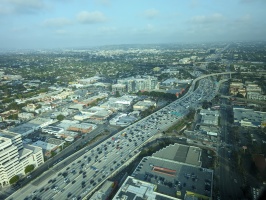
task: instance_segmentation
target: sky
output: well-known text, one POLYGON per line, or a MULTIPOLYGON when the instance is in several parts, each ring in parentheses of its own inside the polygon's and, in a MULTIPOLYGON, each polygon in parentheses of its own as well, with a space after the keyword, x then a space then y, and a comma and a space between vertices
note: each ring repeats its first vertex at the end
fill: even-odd
POLYGON ((266 39, 266 0, 133 0, 25 0, 0 0, 0 49, 26 49, 90 47, 94 46, 124 44, 147 44, 170 43, 185 43, 237 41, 257 41, 266 39))

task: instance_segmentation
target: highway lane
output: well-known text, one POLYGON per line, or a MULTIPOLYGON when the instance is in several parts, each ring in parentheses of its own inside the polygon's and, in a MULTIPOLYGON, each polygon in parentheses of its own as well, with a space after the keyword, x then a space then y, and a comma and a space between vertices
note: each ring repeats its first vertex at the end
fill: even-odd
MULTIPOLYGON (((119 155, 118 151, 136 152, 147 140, 160 131, 164 131, 181 119, 189 112, 189 108, 196 108, 201 104, 199 99, 203 100, 207 97, 201 95, 205 92, 211 94, 215 91, 215 85, 212 79, 208 77, 199 81, 199 87, 192 93, 186 95, 167 106, 134 124, 128 127, 124 130, 114 135, 116 140, 109 139, 98 145, 91 150, 82 155, 91 156, 90 166, 86 171, 86 178, 81 178, 79 174, 76 177, 71 175, 69 178, 76 180, 76 183, 66 185, 61 181, 65 179, 61 176, 57 177, 57 172, 46 179, 56 179, 55 184, 62 186, 60 192, 54 193, 49 189, 46 191, 41 188, 45 186, 41 183, 39 187, 32 184, 22 189, 26 192, 22 194, 18 192, 12 195, 9 199, 13 198, 16 199, 22 199, 26 198, 31 199, 35 196, 41 198, 66 199, 75 197, 78 198, 82 194, 91 192, 93 188, 96 188, 104 179, 100 174, 103 169, 106 166, 111 169, 112 165, 110 161, 115 160, 117 163, 115 167, 117 168, 121 166, 130 159, 129 154, 125 153, 119 155), (103 145, 110 141, 114 144, 118 139, 122 142, 126 142, 122 135, 123 131, 127 133, 127 139, 130 145, 129 146, 121 145, 122 149, 118 148, 115 146, 109 149, 108 160, 109 163, 105 162, 102 153, 96 148, 102 149, 101 145, 103 145), (99 171, 95 175, 95 171, 90 167, 95 165, 99 171), (85 181, 87 187, 81 188, 82 181, 85 181), (102 161, 95 160, 96 152, 97 150, 98 158, 102 161), (87 183, 91 180, 95 180, 95 184, 87 183), (68 197, 70 191, 76 191, 68 197), (179 114, 175 115, 171 112, 176 112, 179 114), (144 136, 146 132, 148 136, 144 136), (139 137, 136 136, 140 133, 139 137), (143 140, 141 137, 143 134, 143 140), (36 190, 36 193, 32 193, 36 190), (143 127, 146 126, 146 129, 143 127)), ((60 172, 64 172, 68 166, 71 169, 72 164, 67 164, 60 172)), ((77 158, 74 162, 80 167, 83 162, 77 163, 75 162, 81 158, 77 158)), ((52 187, 51 182, 47 186, 52 187)))

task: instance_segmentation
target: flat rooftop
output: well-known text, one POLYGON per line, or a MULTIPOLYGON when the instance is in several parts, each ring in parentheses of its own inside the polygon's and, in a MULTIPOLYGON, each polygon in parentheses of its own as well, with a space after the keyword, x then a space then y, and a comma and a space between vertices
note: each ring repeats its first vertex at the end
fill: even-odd
POLYGON ((138 180, 130 176, 128 176, 119 190, 113 198, 113 200, 127 200, 125 199, 132 200, 141 200, 145 199, 159 200, 168 200, 172 199, 174 200, 178 200, 178 198, 171 197, 167 195, 156 192, 155 191, 157 187, 155 184, 150 183, 138 180))
POLYGON ((251 109, 237 108, 233 108, 234 114, 234 120, 240 122, 243 120, 244 121, 248 121, 257 126, 258 125, 262 124, 261 123, 266 121, 266 112, 263 112, 255 111, 251 109))
POLYGON ((11 139, 16 136, 18 135, 18 134, 7 131, 0 131, 0 136, 11 139))
POLYGON ((58 146, 53 144, 44 142, 39 140, 40 141, 37 141, 31 144, 34 146, 40 147, 44 150, 50 151, 58 147, 58 146))
POLYGON ((174 145, 170 145, 156 152, 152 155, 154 157, 161 158, 178 162, 183 163, 189 164, 195 166, 201 166, 202 163, 200 159, 201 153, 201 149, 197 147, 184 145, 176 143, 174 145))
POLYGON ((187 192, 205 196, 207 198, 211 198, 212 194, 213 171, 208 169, 203 168, 175 162, 169 160, 153 157, 144 157, 135 170, 132 175, 134 178, 153 184, 157 185, 157 192, 165 194, 176 198, 176 194, 179 193, 181 199, 183 199, 187 192))

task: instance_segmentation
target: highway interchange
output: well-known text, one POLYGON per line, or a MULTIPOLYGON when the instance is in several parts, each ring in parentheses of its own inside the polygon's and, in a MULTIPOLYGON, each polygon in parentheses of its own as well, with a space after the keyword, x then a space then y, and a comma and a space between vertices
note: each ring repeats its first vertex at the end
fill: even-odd
POLYGON ((132 160, 142 146, 156 134, 166 130, 187 114, 190 109, 196 108, 200 105, 202 101, 215 97, 217 84, 211 77, 205 77, 201 79, 200 78, 198 86, 195 90, 191 90, 184 96, 145 118, 117 133, 93 148, 82 149, 83 155, 67 165, 59 171, 51 175, 47 176, 45 180, 36 185, 31 183, 20 189, 8 198, 7 199, 76 199, 84 199, 89 195, 101 184, 117 170, 132 160))

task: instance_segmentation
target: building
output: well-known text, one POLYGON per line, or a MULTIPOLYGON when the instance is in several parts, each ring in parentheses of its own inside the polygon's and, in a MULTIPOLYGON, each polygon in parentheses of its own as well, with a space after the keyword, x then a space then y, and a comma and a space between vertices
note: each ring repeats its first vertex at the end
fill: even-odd
POLYGON ((188 196, 195 197, 200 197, 203 199, 210 200, 212 197, 212 193, 213 171, 211 170, 195 166, 170 160, 166 158, 161 158, 151 156, 153 157, 144 157, 139 164, 131 176, 136 179, 156 185, 157 189, 156 190, 157 193, 162 193, 168 196, 183 199, 188 196))
POLYGON ((93 76, 95 77, 85 78, 87 79, 82 79, 78 80, 78 83, 85 85, 86 85, 97 82, 102 79, 102 78, 98 76, 93 76))
POLYGON ((25 175, 25 170, 26 166, 30 165, 34 165, 35 168, 41 165, 44 161, 42 149, 33 145, 23 144, 20 134, 13 133, 5 131, 6 132, 0 132, 0 185, 1 187, 9 185, 9 180, 16 175, 21 176, 25 175))
POLYGON ((45 155, 46 156, 50 156, 51 154, 51 152, 56 151, 58 149, 59 145, 57 145, 45 142, 39 140, 31 144, 33 145, 41 148, 43 151, 45 155))
POLYGON ((237 95, 239 93, 243 95, 245 98, 246 94, 246 91, 244 87, 244 84, 240 82, 232 82, 230 83, 230 87, 229 89, 230 95, 237 95))
POLYGON ((247 92, 247 99, 260 100, 264 101, 263 100, 265 101, 266 99, 266 95, 262 95, 261 93, 255 92, 247 92))
POLYGON ((97 120, 105 120, 113 113, 112 111, 98 106, 93 106, 95 107, 88 108, 84 108, 84 109, 80 111, 80 113, 74 116, 74 119, 81 121, 86 119, 97 120))
POLYGON ((251 110, 253 109, 237 108, 233 108, 234 116, 234 123, 237 125, 248 127, 261 127, 266 121, 266 112, 262 112, 251 110))
POLYGON ((123 116, 119 118, 116 122, 116 125, 119 126, 124 127, 128 126, 136 121, 137 121, 138 118, 137 118, 132 115, 125 115, 127 116, 123 116))
POLYGON ((117 92, 119 92, 119 94, 122 94, 126 92, 127 90, 127 86, 124 84, 113 84, 112 87, 112 93, 115 94, 117 92))
POLYGON ((18 118, 22 120, 28 120, 33 118, 34 116, 34 114, 33 113, 21 112, 23 113, 18 113, 18 118))
POLYGON ((156 103, 155 101, 147 100, 143 100, 145 101, 140 101, 133 105, 133 110, 137 110, 142 111, 146 110, 153 106, 156 107, 156 103))
POLYGON ((108 181, 108 180, 101 186, 102 187, 98 189, 90 198, 90 200, 107 200, 108 198, 111 194, 114 188, 114 182, 108 181))
POLYGON ((109 109, 113 111, 114 112, 119 111, 123 111, 129 108, 132 104, 135 98, 137 98, 137 96, 125 95, 123 95, 123 96, 115 98, 113 97, 109 98, 108 101, 100 105, 101 108, 109 109))
POLYGON ((67 131, 70 131, 82 133, 88 133, 95 129, 97 126, 93 124, 85 123, 80 123, 78 124, 72 124, 68 127, 67 131))
POLYGON ((134 178, 135 177, 128 176, 119 190, 113 198, 113 200, 127 200, 125 199, 132 200, 134 199, 139 200, 143 199, 154 200, 179 200, 178 198, 174 198, 170 196, 160 193, 159 194, 156 190, 157 188, 156 184, 154 184, 139 180, 134 178))
POLYGON ((186 164, 200 167, 202 163, 200 159, 201 155, 201 149, 197 147, 184 145, 176 143, 177 144, 171 145, 170 145, 156 152, 152 155, 154 157, 161 158, 165 159, 182 163, 186 163, 186 164))
POLYGON ((218 126, 219 120, 219 112, 216 110, 203 109, 200 111, 201 119, 201 124, 204 125, 209 125, 218 126))
POLYGON ((84 106, 87 106, 92 104, 96 102, 101 99, 103 99, 109 96, 107 95, 109 94, 103 93, 101 93, 95 96, 93 96, 89 98, 82 101, 74 100, 72 101, 78 104, 80 104, 84 106))
POLYGON ((198 199, 197 198, 209 200, 212 198, 212 193, 213 171, 205 168, 201 168, 201 148, 179 144, 173 144, 158 151, 151 156, 144 157, 135 169, 131 176, 129 176, 113 199, 194 199, 198 199))
POLYGON ((10 110, 8 111, 7 111, 0 113, 0 115, 2 119, 6 119, 10 116, 15 115, 17 115, 19 111, 17 110, 10 110))
POLYGON ((26 123, 20 125, 13 128, 9 129, 10 132, 14 132, 15 133, 23 135, 21 136, 26 136, 33 133, 38 130, 53 123, 54 121, 51 119, 46 118, 42 118, 38 117, 26 123))
POLYGON ((147 76, 142 76, 140 77, 128 77, 130 78, 121 79, 117 80, 118 85, 119 84, 123 84, 127 86, 127 92, 134 92, 132 93, 145 90, 144 91, 148 90, 146 91, 157 89, 159 89, 159 85, 157 77, 147 76))
POLYGON ((65 129, 55 126, 48 126, 44 128, 43 127, 42 132, 49 134, 56 135, 57 135, 63 132, 64 130, 65 129))

